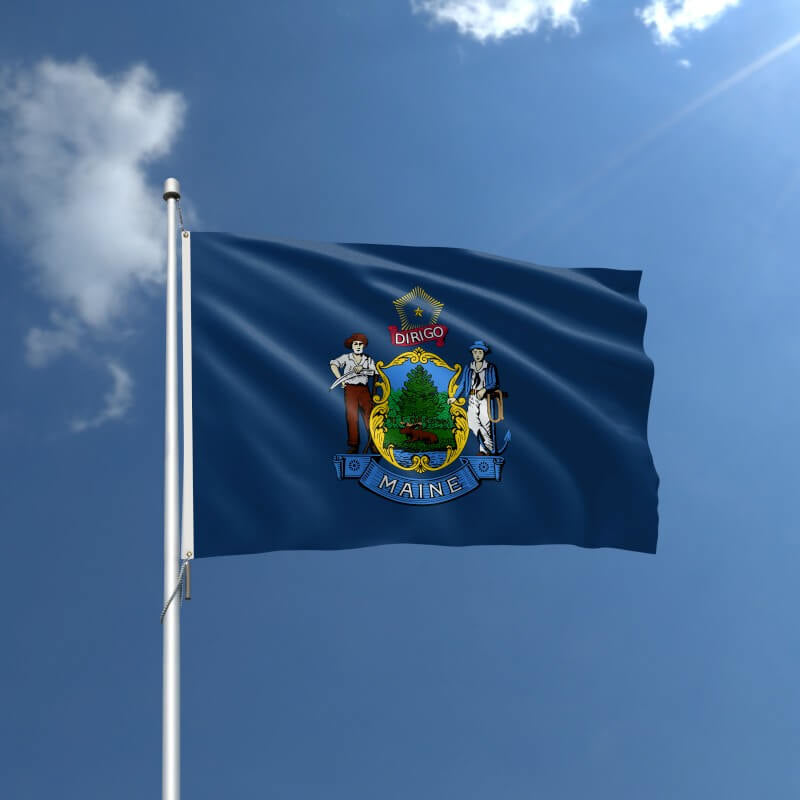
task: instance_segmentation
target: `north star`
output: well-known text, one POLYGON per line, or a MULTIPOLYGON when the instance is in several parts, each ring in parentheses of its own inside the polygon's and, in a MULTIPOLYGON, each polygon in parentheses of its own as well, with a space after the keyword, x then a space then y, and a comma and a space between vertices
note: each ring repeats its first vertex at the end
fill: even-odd
POLYGON ((402 481, 397 477, 390 479, 388 474, 384 473, 377 489, 387 491, 388 494, 411 499, 429 499, 458 493, 464 488, 459 479, 459 475, 453 475, 443 480, 436 482, 428 482, 419 480, 409 481, 402 481))

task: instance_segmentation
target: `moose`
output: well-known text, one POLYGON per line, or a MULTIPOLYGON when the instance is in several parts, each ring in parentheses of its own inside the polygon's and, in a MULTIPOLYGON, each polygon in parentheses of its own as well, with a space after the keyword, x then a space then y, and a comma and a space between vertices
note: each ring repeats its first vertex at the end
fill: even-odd
POLYGON ((421 423, 410 423, 406 421, 401 421, 400 433, 405 434, 407 442, 423 442, 432 445, 438 443, 438 438, 436 434, 431 431, 423 430, 421 423))

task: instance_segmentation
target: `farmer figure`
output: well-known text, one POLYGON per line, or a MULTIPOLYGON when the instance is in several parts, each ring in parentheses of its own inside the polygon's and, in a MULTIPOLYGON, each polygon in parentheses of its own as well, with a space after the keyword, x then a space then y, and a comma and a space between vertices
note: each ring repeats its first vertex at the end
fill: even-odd
POLYGON ((360 438, 358 420, 360 411, 369 438, 369 420, 373 405, 371 393, 369 389, 369 378, 375 374, 375 361, 363 351, 369 340, 363 333, 353 333, 344 343, 344 347, 350 351, 330 361, 330 367, 338 385, 343 386, 344 390, 348 454, 359 453, 360 438))
POLYGON ((458 397, 468 397, 467 413, 468 425, 478 442, 480 453, 495 453, 495 448, 488 393, 498 388, 498 379, 496 367, 485 359, 490 349, 482 340, 476 340, 470 347, 473 360, 464 371, 454 396, 448 399, 448 403, 453 404, 458 397))

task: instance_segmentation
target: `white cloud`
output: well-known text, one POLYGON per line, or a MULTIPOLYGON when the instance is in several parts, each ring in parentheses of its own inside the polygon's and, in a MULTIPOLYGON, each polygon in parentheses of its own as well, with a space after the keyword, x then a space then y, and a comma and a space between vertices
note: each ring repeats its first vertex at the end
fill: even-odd
POLYGON ((654 0, 643 9, 636 9, 635 13, 640 17, 645 25, 651 28, 657 42, 666 45, 678 45, 678 35, 690 31, 702 31, 718 20, 728 9, 739 5, 740 0, 654 0))
POLYGON ((0 157, 0 210, 9 233, 20 239, 37 273, 37 284, 44 294, 88 325, 100 330, 124 310, 127 293, 135 287, 162 280, 164 240, 163 210, 157 186, 147 184, 145 165, 169 152, 182 123, 185 103, 179 94, 158 89, 154 74, 144 66, 135 66, 122 76, 102 76, 90 62, 58 63, 47 59, 29 70, 6 71, 0 78, 0 119, 4 143, 0 157))
MULTIPOLYGON (((103 75, 87 60, 63 63, 45 59, 29 69, 5 69, 0 74, 0 216, 8 235, 20 242, 32 270, 33 284, 53 305, 49 325, 30 329, 25 339, 26 359, 32 367, 42 367, 65 353, 77 351, 91 332, 94 343, 110 337, 129 304, 131 292, 163 281, 165 241, 164 208, 159 187, 147 181, 147 165, 169 152, 181 128, 186 106, 180 93, 159 89, 154 73, 141 64, 118 76, 103 75)), ((72 430, 82 431, 122 417, 132 404, 133 380, 115 360, 106 363, 114 382, 102 411, 93 418, 74 420, 72 430)))
POLYGON ((576 14, 589 0, 410 0, 414 13, 429 13, 436 22, 455 24, 460 33, 471 36, 482 42, 488 39, 500 39, 504 37, 535 32, 542 23, 549 23, 552 28, 567 28, 577 33, 579 26, 576 14))
POLYGON ((133 400, 133 380, 129 373, 118 363, 114 361, 108 361, 107 366, 113 381, 111 390, 104 397, 104 407, 93 417, 87 419, 79 418, 72 421, 71 428, 74 432, 81 432, 91 428, 95 428, 109 421, 122 418, 132 406, 133 400))
POLYGON ((677 62, 680 67, 681 67, 685 69, 690 69, 692 65, 690 60, 686 59, 681 59, 677 62))
POLYGON ((42 328, 34 327, 28 333, 25 340, 26 350, 26 359, 29 365, 35 367, 43 367, 64 353, 78 350, 81 334, 80 327, 75 319, 65 316, 54 311, 50 316, 52 328, 42 328))

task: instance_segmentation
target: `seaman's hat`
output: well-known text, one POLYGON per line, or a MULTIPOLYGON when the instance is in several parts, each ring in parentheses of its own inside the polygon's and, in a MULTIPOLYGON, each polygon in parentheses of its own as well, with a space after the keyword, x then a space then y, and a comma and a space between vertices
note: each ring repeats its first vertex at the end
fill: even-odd
POLYGON ((468 348, 471 350, 479 349, 484 351, 484 353, 488 353, 490 350, 489 346, 482 340, 478 339, 468 348))
POLYGON ((348 349, 352 347, 353 342, 358 341, 362 342, 366 347, 368 344, 368 339, 365 334, 361 333, 353 333, 349 338, 345 340, 344 345, 345 348, 348 349))

